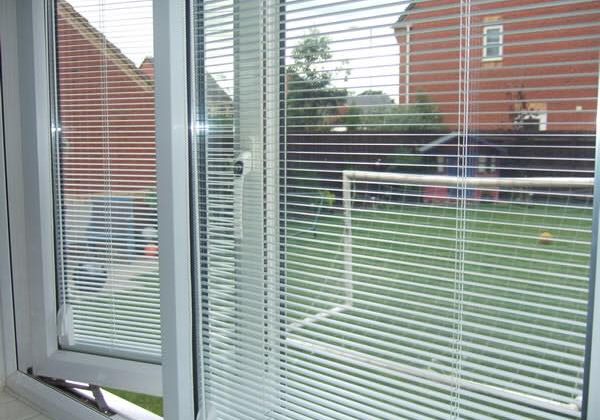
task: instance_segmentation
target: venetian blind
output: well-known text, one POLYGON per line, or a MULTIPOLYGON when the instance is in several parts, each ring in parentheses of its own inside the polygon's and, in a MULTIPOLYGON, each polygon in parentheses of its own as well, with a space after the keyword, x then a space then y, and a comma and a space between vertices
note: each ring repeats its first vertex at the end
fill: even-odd
POLYGON ((198 353, 201 411, 209 419, 489 419, 572 419, 581 417, 591 236, 600 35, 600 2, 589 0, 420 0, 325 0, 209 0, 193 3, 196 112, 195 153, 197 235, 198 353))
POLYGON ((59 294, 59 341, 63 348, 158 362, 160 355, 160 335, 155 160, 154 88, 152 22, 152 1, 79 0, 55 2, 55 52, 56 108, 54 169, 57 248, 57 279, 59 294))

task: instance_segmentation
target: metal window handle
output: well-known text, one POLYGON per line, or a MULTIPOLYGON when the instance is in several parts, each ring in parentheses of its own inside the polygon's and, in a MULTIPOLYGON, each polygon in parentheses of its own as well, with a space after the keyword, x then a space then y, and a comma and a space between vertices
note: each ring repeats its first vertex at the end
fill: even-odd
POLYGON ((251 152, 245 151, 239 154, 234 160, 232 169, 233 173, 236 177, 242 177, 250 172, 252 167, 251 156, 251 152))
MULTIPOLYGON (((245 176, 252 170, 251 152, 247 151, 242 152, 233 160, 232 169, 234 177, 233 186, 234 202, 235 200, 234 212, 236 221, 236 225, 241 227, 243 224, 243 209, 245 176)), ((241 241, 243 237, 243 228, 238 230, 238 239, 241 241)))
POLYGON ((244 166, 244 162, 240 160, 237 160, 233 165, 233 172, 235 176, 239 176, 238 177, 243 175, 244 166))

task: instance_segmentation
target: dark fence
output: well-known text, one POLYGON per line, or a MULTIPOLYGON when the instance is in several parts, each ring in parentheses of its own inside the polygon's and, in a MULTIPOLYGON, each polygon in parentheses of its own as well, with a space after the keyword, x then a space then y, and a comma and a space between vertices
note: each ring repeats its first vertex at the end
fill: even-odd
MULTIPOLYGON (((300 191, 313 192, 321 190, 329 191, 339 197, 342 189, 342 172, 349 169, 371 171, 417 173, 447 173, 448 169, 440 169, 439 156, 447 158, 445 166, 456 165, 456 157, 462 145, 457 137, 439 142, 448 133, 430 134, 413 133, 397 134, 369 132, 365 133, 288 133, 286 143, 282 145, 282 158, 286 159, 287 188, 289 192, 300 191)), ((468 153, 476 157, 488 157, 489 159, 473 159, 468 161, 468 165, 480 165, 493 166, 494 176, 515 177, 592 177, 594 168, 595 135, 587 133, 574 134, 554 133, 508 133, 480 133, 469 136, 468 153)))

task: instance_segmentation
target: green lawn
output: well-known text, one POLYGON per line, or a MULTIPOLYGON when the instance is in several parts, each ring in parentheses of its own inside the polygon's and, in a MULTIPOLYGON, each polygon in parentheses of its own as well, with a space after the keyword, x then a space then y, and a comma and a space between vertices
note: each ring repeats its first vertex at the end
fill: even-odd
MULTIPOLYGON (((581 386, 585 331, 591 222, 589 203, 474 204, 461 211, 449 204, 406 202, 358 206, 352 210, 352 305, 343 311, 296 329, 289 335, 369 358, 362 363, 299 348, 289 349, 288 372, 293 377, 294 366, 308 373, 299 379, 318 388, 319 382, 310 380, 324 374, 344 379, 343 386, 358 386, 356 398, 367 405, 370 399, 362 392, 373 391, 384 401, 400 396, 433 409, 443 406, 452 395, 440 391, 437 385, 410 380, 393 367, 407 367, 452 378, 459 364, 465 380, 570 404, 581 386), (551 233, 551 240, 540 241, 540 235, 545 232, 551 233), (458 215, 464 216, 464 222, 457 225, 458 215)), ((337 206, 316 211, 314 205, 290 207, 287 224, 286 259, 286 315, 290 324, 348 302, 344 258, 344 212, 337 206)), ((157 414, 162 414, 162 399, 123 391, 110 391, 157 414)), ((494 403, 478 395, 464 395, 474 404, 471 413, 480 414, 475 404, 494 408, 494 403)), ((498 406, 504 413, 511 410, 521 419, 524 415, 523 406, 509 401, 498 406)), ((143 278, 146 283, 140 290, 128 290, 123 296, 143 294, 158 286, 143 278)), ((542 418, 538 412, 529 412, 526 418, 542 418)), ((387 409, 394 414, 396 406, 387 409)), ((96 295, 94 305, 100 304, 96 295)))
MULTIPOLYGON (((394 366, 405 366, 451 376, 460 362, 463 379, 568 403, 580 389, 584 349, 591 226, 591 209, 584 203, 473 204, 461 211, 449 204, 429 204, 408 202, 373 205, 354 208, 352 212, 352 308, 305 326, 296 332, 298 336, 358 354, 369 355, 374 364, 382 360, 394 366), (543 231, 552 234, 550 241, 539 240, 543 231), (464 215, 464 223, 457 225, 458 215, 464 215), (457 349, 463 357, 456 359, 457 349)), ((296 217, 288 221, 286 307, 290 318, 298 320, 345 302, 344 261, 344 213, 339 208, 322 211, 318 218, 300 206, 295 208, 296 217)), ((400 375, 373 367, 385 385, 398 390, 400 375)), ((415 388, 410 384, 404 390, 431 400, 431 388, 415 388)), ((359 368, 368 373, 369 367, 347 364, 343 369, 359 368)), ((314 357, 305 359, 299 351, 299 364, 314 357)))
POLYGON ((160 397, 150 396, 148 395, 135 393, 127 391, 106 388, 106 390, 145 409, 154 413, 161 416, 163 415, 163 399, 160 397))

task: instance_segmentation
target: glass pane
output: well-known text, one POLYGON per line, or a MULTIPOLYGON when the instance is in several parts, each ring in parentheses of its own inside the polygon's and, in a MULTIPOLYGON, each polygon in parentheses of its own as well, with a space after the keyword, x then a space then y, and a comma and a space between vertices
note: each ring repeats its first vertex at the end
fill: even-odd
POLYGON ((486 52, 485 56, 488 57, 499 57, 500 55, 500 46, 491 45, 493 46, 488 45, 487 47, 486 45, 486 52))
MULTIPOLYGON (((452 135, 452 130, 442 124, 441 103, 457 103, 456 91, 435 99, 425 94, 422 79, 435 70, 428 63, 438 58, 426 49, 413 53, 419 46, 447 51, 449 57, 436 63, 435 72, 444 83, 451 83, 458 75, 458 30, 430 33, 426 30, 406 30, 405 2, 380 2, 374 7, 366 0, 342 5, 322 1, 307 12, 304 4, 288 4, 285 17, 286 99, 285 159, 279 162, 286 167, 281 183, 285 186, 284 237, 286 332, 286 390, 297 399, 281 403, 283 417, 292 415, 304 399, 318 403, 310 408, 309 418, 336 418, 335 413, 343 413, 353 418, 443 418, 452 412, 455 399, 450 384, 457 371, 453 362, 458 308, 454 304, 455 243, 453 229, 456 209, 428 202, 422 198, 431 193, 423 183, 395 182, 390 178, 437 173, 437 161, 431 161, 425 151, 430 143, 452 135)), ((427 24, 455 28, 459 20, 437 17, 427 24)), ((455 124, 460 120, 456 110, 446 117, 455 124)), ((429 17, 416 14, 417 20, 429 17)), ((455 15, 453 9, 443 15, 455 15)))
POLYGON ((56 137, 54 161, 55 198, 60 331, 60 344, 64 348, 143 360, 160 361, 160 335, 155 159, 152 1, 130 1, 58 0, 55 9, 56 75, 56 137))
MULTIPOLYGON (((457 182, 472 183, 486 177, 488 185, 465 185, 459 211, 464 221, 457 225, 457 243, 463 262, 457 275, 460 292, 457 297, 463 309, 461 346, 463 378, 476 378, 481 384, 498 387, 512 395, 520 394, 543 399, 554 408, 574 406, 582 395, 591 242, 594 160, 596 141, 596 104, 598 80, 597 55, 599 23, 595 15, 600 9, 591 3, 574 7, 545 5, 528 19, 525 34, 520 11, 504 10, 497 18, 502 20, 504 33, 510 42, 505 45, 501 67, 491 67, 478 60, 470 64, 469 137, 458 137, 451 151, 465 156, 459 175, 471 176, 473 169, 482 170, 476 177, 457 182), (494 159, 494 166, 476 159, 483 156, 494 159)), ((474 7, 475 25, 504 6, 505 2, 497 1, 474 7)), ((464 395, 468 400, 479 397, 464 395)))
POLYGON ((219 418, 334 419, 442 419, 453 418, 580 419, 588 292, 600 34, 600 3, 591 0, 568 4, 532 0, 525 3, 437 1, 339 1, 213 0, 195 4, 198 86, 196 156, 198 246, 198 352, 201 408, 219 418), (502 53, 502 61, 481 59, 502 53))
POLYGON ((487 42, 488 46, 490 44, 494 44, 499 43, 500 39, 500 29, 488 29, 485 33, 485 38, 487 42))

